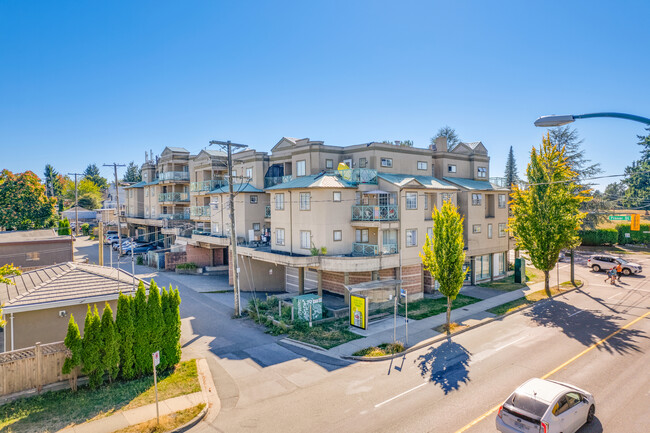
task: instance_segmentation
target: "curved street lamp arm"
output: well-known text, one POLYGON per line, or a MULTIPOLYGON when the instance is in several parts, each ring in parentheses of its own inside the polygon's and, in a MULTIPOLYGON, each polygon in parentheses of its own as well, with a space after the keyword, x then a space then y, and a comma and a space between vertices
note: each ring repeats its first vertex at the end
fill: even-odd
POLYGON ((602 112, 600 113, 592 113, 577 115, 573 115, 574 119, 584 118, 605 117, 620 118, 635 121, 646 124, 646 125, 650 125, 650 119, 643 117, 635 115, 623 113, 609 112, 602 112))

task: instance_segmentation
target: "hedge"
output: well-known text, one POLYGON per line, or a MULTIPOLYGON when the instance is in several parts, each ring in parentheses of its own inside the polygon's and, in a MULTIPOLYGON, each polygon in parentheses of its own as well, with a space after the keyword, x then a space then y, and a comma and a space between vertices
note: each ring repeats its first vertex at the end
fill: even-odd
POLYGON ((578 234, 582 241, 582 245, 589 246, 612 245, 618 242, 619 235, 616 229, 598 229, 594 230, 580 230, 578 234))
POLYGON ((627 244, 650 243, 650 233, 643 233, 646 232, 650 232, 650 224, 640 224, 640 231, 630 231, 630 224, 619 224, 615 227, 618 232, 618 243, 622 245, 627 244), (626 233, 630 233, 630 237, 625 236, 626 233))

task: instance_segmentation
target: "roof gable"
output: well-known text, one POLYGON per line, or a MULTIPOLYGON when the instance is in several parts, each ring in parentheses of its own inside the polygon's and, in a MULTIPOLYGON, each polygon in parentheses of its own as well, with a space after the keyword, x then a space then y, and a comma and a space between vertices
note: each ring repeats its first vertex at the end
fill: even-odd
POLYGON ((167 146, 161 153, 161 155, 165 155, 173 153, 184 153, 188 154, 190 153, 187 149, 180 147, 171 147, 167 146))
POLYGON ((272 153, 274 151, 288 149, 294 147, 295 147, 296 143, 299 139, 290 137, 282 137, 282 139, 271 149, 272 153))

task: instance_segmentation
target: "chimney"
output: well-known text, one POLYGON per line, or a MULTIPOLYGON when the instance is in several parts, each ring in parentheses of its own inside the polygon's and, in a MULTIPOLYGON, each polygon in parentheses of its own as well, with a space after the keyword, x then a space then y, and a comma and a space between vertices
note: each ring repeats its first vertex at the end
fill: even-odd
POLYGON ((435 146, 437 151, 446 152, 448 151, 448 148, 447 137, 441 136, 442 137, 437 137, 435 140, 435 146))

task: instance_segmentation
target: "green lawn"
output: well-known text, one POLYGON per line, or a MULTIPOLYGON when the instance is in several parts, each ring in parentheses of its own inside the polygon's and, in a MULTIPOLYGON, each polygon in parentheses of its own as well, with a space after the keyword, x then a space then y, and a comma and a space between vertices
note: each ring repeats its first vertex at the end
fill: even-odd
POLYGON ((191 408, 175 412, 172 414, 160 416, 160 424, 157 424, 157 420, 155 419, 119 430, 118 430, 113 433, 162 433, 171 431, 185 424, 193 419, 202 411, 205 406, 203 403, 191 408))
MULTIPOLYGON (((544 289, 529 294, 524 297, 498 306, 487 310, 487 311, 496 315, 502 315, 507 313, 524 307, 549 297, 544 289)), ((570 282, 564 282, 560 284, 560 287, 554 286, 550 287, 551 296, 559 294, 569 289, 573 288, 573 284, 570 282)), ((576 280, 576 284, 579 285, 583 282, 576 280)))
POLYGON ((525 287, 528 285, 536 283, 544 280, 544 273, 531 266, 526 268, 526 278, 527 284, 519 283, 514 283, 514 275, 512 275, 500 280, 486 283, 482 283, 476 284, 480 287, 490 288, 503 291, 511 291, 520 289, 525 287))
MULTIPOLYGON (((447 306, 447 297, 431 299, 424 298, 413 302, 409 302, 408 307, 408 317, 417 320, 432 316, 446 312, 447 306)), ((459 294, 452 303, 452 310, 472 304, 481 300, 481 299, 471 297, 459 294)), ((405 316, 406 309, 404 305, 400 304, 398 314, 402 316, 405 316)))
MULTIPOLYGON (((153 376, 149 376, 127 382, 118 381, 93 390, 86 386, 81 386, 76 393, 69 390, 50 392, 37 396, 19 399, 0 406, 0 431, 9 433, 26 432, 53 432, 70 425, 82 423, 111 414, 118 410, 135 408, 153 402, 153 376)), ((179 363, 175 371, 161 372, 158 377, 159 401, 188 393, 200 391, 195 360, 179 363)))

